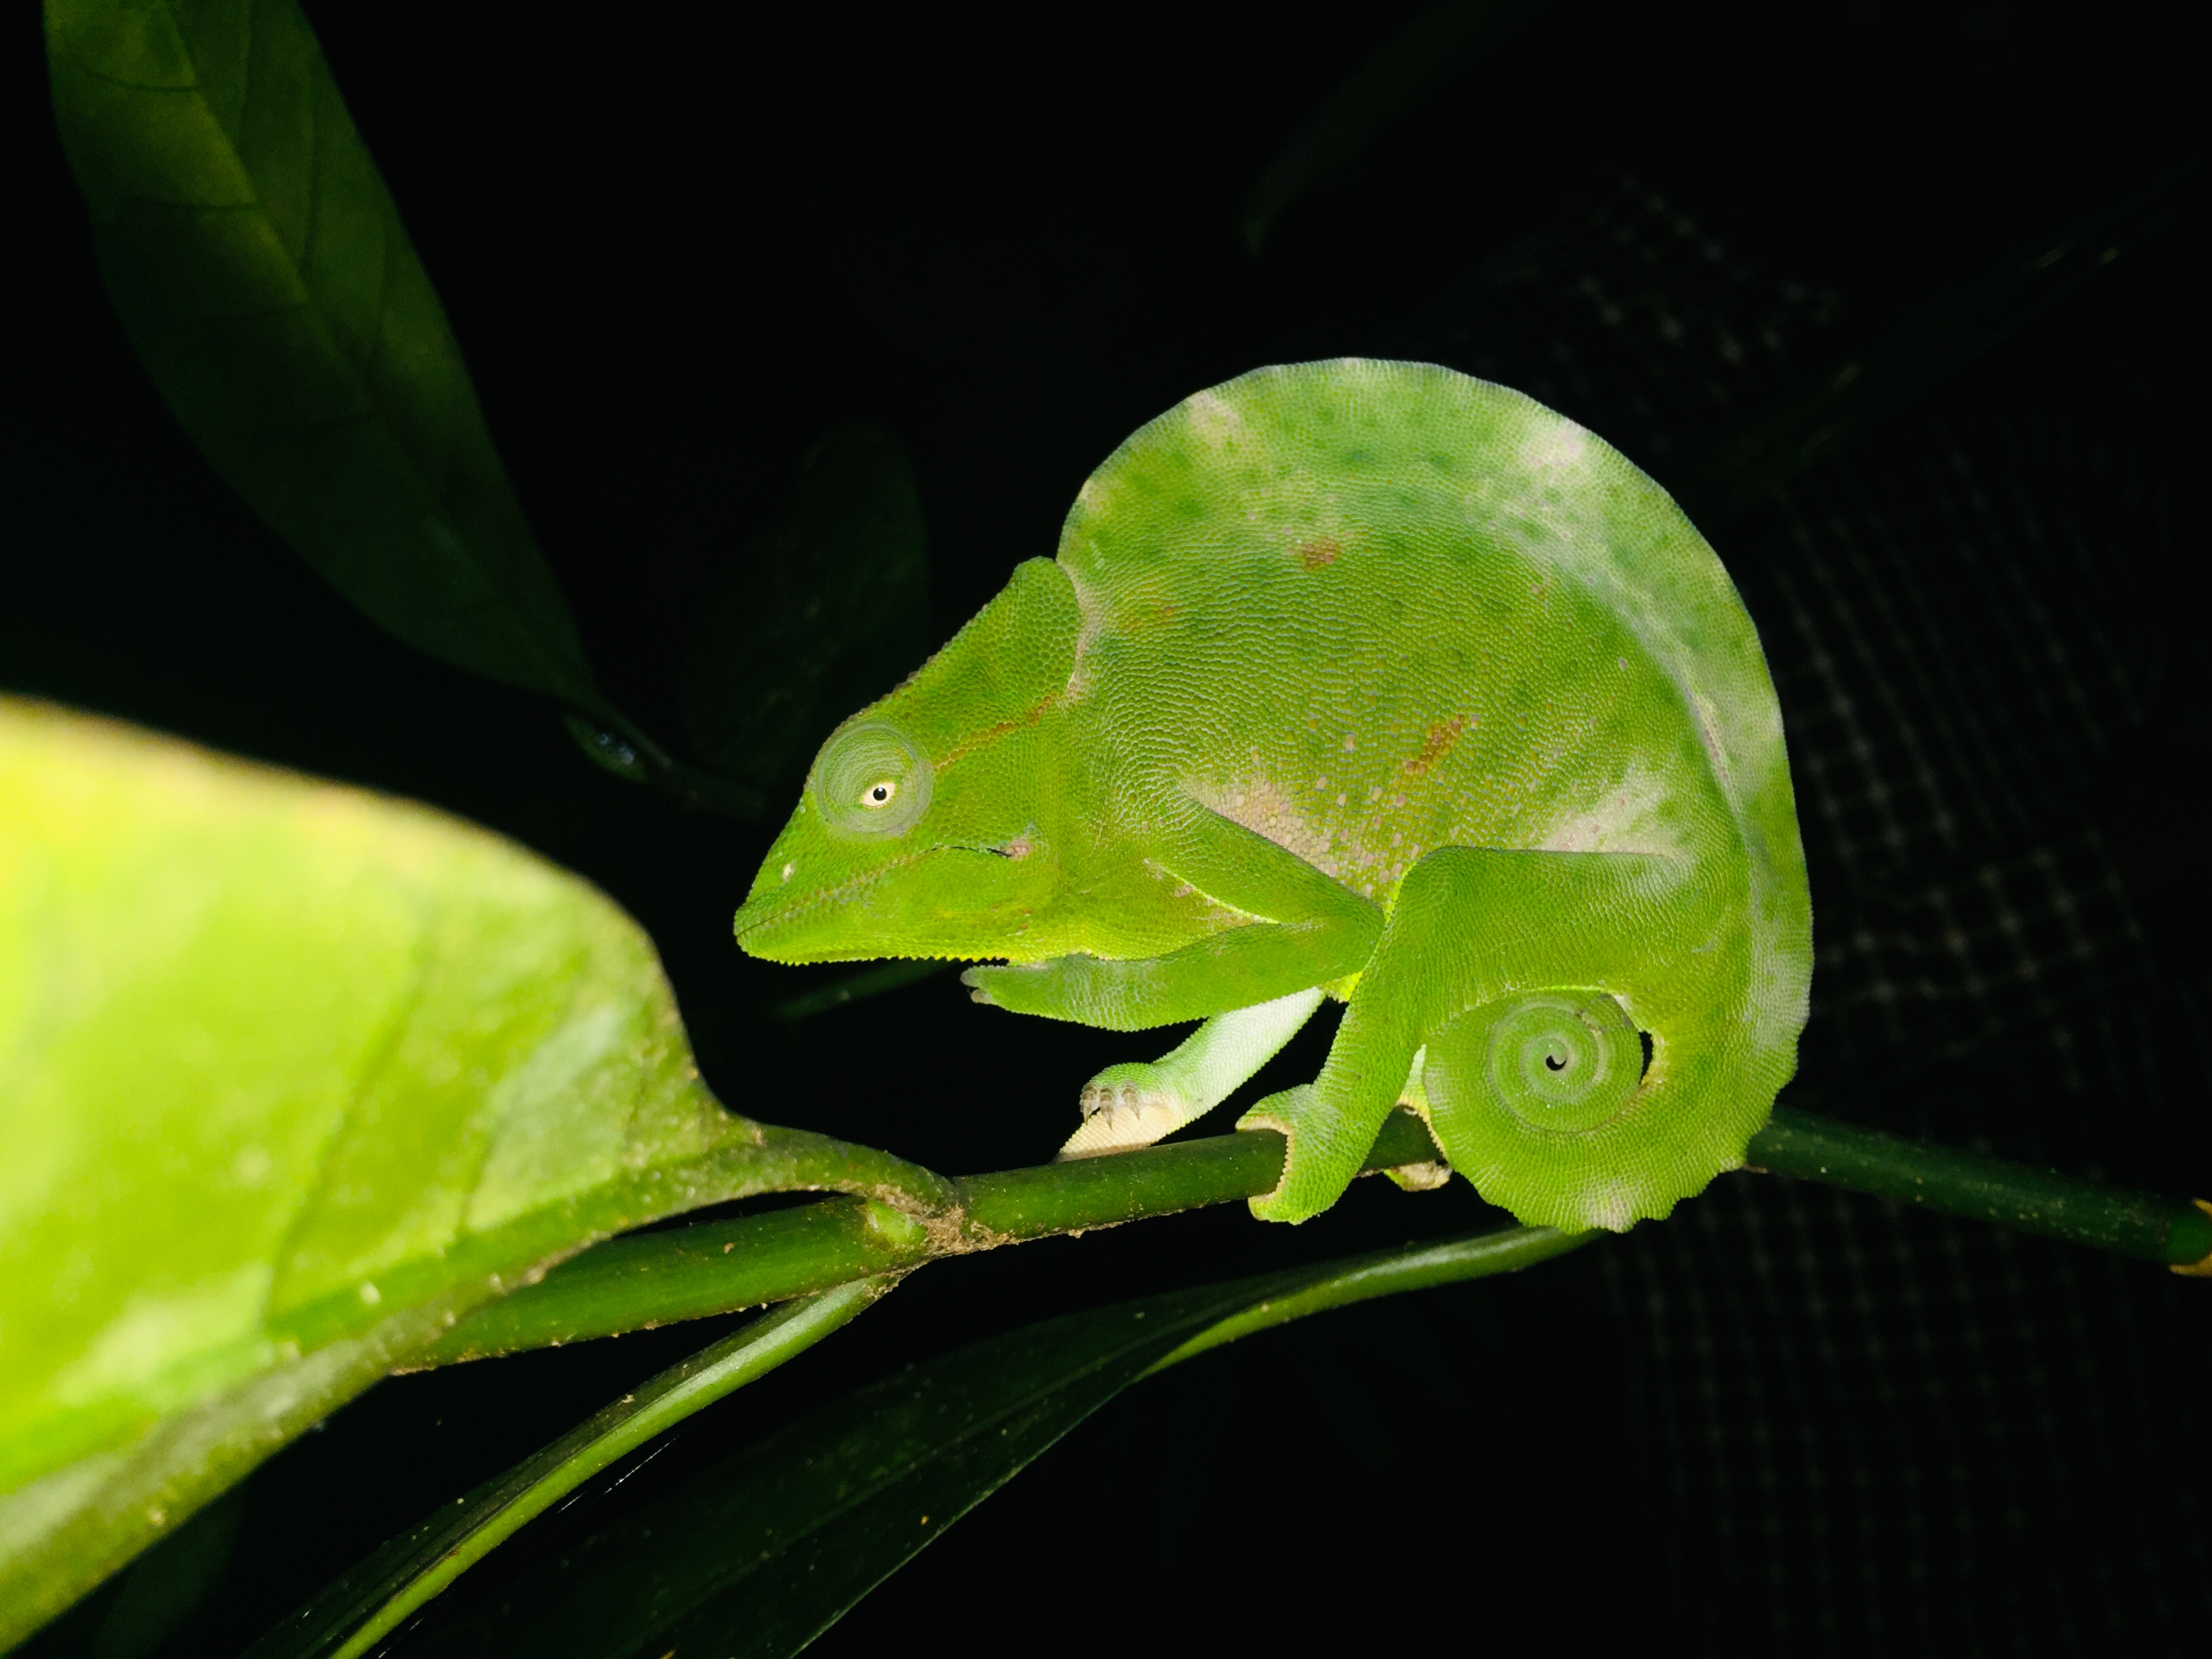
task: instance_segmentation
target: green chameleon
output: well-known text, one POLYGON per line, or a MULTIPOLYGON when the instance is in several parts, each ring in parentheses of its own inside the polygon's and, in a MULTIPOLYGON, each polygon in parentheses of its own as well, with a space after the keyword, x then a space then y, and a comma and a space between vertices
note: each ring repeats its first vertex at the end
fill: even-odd
POLYGON ((1332 996, 1346 1008, 1318 1079, 1261 1100, 1239 1121, 1288 1137, 1284 1178, 1254 1212, 1295 1222, 1328 1209, 1355 1176, 1394 1103, 1420 1110, 1449 1166, 1527 1224, 1626 1229, 1735 1167, 1793 1068, 1811 977, 1811 910, 1777 702, 1753 624, 1715 554, 1661 488, 1586 429, 1512 391, 1429 365, 1350 360, 1261 369, 1191 398, 1132 436, 1081 489, 1053 560, 1035 559, 917 673, 832 733, 735 921, 744 950, 782 963, 919 957, 996 962, 966 972, 976 1001, 1119 1030, 1205 1022, 1163 1060, 1109 1067, 1081 1091, 1085 1119, 1063 1158, 1146 1145, 1224 1100, 1332 996))

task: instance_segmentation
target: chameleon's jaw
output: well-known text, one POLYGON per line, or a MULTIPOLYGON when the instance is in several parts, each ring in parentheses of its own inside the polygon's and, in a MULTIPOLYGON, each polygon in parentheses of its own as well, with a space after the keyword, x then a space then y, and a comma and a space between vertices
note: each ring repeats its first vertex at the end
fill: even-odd
POLYGON ((1051 890, 1054 873, 1040 861, 1030 866, 1001 848, 939 845, 909 853, 793 890, 773 860, 734 920, 737 941, 748 956, 792 964, 902 957, 975 960, 1005 957, 1051 890))
POLYGON ((845 880, 794 892, 786 889, 757 887, 735 915, 734 927, 738 945, 746 954, 767 960, 792 963, 868 959, 885 953, 848 921, 855 901, 896 869, 925 855, 920 853, 859 872, 845 880))

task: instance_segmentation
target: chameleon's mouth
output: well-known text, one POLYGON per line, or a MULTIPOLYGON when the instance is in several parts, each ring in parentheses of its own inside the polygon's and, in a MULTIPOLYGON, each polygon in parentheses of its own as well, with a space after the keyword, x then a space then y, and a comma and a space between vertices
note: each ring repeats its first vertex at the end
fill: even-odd
MULTIPOLYGON (((760 948, 770 945, 775 935, 830 907, 848 902, 901 868, 912 864, 937 849, 933 847, 861 871, 842 880, 791 894, 775 891, 749 898, 735 915, 734 930, 738 944, 749 954, 776 959, 774 951, 760 948)), ((866 958, 866 951, 856 951, 851 959, 866 958)))
POLYGON ((796 949, 779 948, 779 936, 787 936, 825 912, 848 905, 896 873, 935 854, 964 853, 1004 859, 1018 856, 1003 848, 939 843, 879 863, 837 880, 795 893, 773 890, 749 898, 734 916, 734 933, 739 946, 748 954, 766 959, 793 963, 872 960, 894 954, 878 941, 864 938, 826 946, 812 943, 796 949))

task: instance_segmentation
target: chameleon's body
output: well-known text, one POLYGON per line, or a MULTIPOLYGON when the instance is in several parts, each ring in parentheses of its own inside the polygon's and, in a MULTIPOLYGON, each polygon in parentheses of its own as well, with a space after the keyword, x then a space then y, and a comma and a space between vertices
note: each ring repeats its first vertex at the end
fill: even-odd
POLYGON ((1514 392, 1428 366, 1349 362, 1262 370, 1194 398, 1138 432, 1082 489, 1054 560, 1024 563, 1004 592, 913 678, 833 734, 737 921, 746 950, 788 962, 915 955, 1007 961, 969 972, 980 1001, 1122 1030, 1207 1018, 1208 1026, 1158 1065, 1112 1067, 1084 1092, 1091 1116, 1071 1153, 1146 1142, 1218 1103, 1297 1028, 1328 991, 1350 1004, 1320 1079, 1261 1102, 1243 1121, 1281 1127, 1292 1140, 1284 1184, 1255 1209, 1295 1221, 1334 1201, 1394 1102, 1423 1104, 1445 1155, 1487 1196, 1534 1223, 1620 1227, 1656 1214, 1735 1164, 1792 1068, 1810 977, 1810 911, 1777 706, 1753 626, 1714 554, 1658 486, 1590 434, 1514 392))

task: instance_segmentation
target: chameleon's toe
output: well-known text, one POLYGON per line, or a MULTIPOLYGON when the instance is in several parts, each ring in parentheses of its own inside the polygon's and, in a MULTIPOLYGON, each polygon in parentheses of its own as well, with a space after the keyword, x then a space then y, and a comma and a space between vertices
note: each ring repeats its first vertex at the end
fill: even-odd
POLYGON ((963 985, 969 988, 973 1002, 988 1006, 1001 1006, 994 988, 1017 969, 1000 966, 970 967, 962 972, 960 978, 963 985))
POLYGON ((1156 1065, 1129 1063, 1107 1068, 1085 1085, 1079 1099, 1084 1122, 1056 1155, 1062 1160, 1081 1158, 1148 1146, 1199 1115, 1185 1094, 1156 1065))

